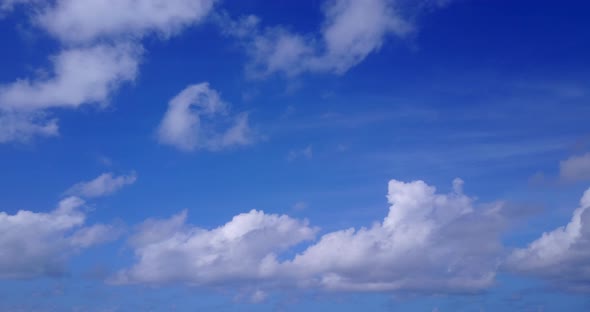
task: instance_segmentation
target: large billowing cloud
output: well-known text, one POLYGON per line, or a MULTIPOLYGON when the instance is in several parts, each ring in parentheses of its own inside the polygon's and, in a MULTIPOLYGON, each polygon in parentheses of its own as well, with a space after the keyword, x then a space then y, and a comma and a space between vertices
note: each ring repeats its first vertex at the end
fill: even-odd
POLYGON ((30 13, 32 24, 44 30, 59 41, 62 46, 62 50, 50 58, 53 66, 48 77, 38 77, 31 79, 18 79, 13 82, 0 85, 0 118, 10 123, 2 126, 1 130, 8 130, 0 138, 0 142, 17 141, 25 141, 37 136, 54 136, 58 134, 57 119, 48 117, 54 108, 67 108, 71 109, 88 104, 106 104, 111 96, 125 83, 134 81, 137 76, 142 54, 141 38, 150 34, 156 34, 163 38, 176 34, 187 27, 201 22, 213 8, 215 0, 176 0, 162 1, 158 0, 90 1, 59 0, 50 2, 38 1, 3 1, 0 8, 7 11, 20 4, 30 13))
POLYGON ((590 212, 590 188, 581 197, 579 208, 575 209, 571 220, 567 225, 557 228, 552 231, 543 233, 541 237, 531 243, 525 248, 515 250, 508 259, 506 264, 509 269, 518 272, 547 279, 556 286, 566 289, 576 291, 590 292, 590 212))
POLYGON ((246 145, 251 143, 253 139, 251 130, 248 124, 248 115, 244 113, 233 116, 229 110, 229 105, 222 101, 218 93, 209 87, 209 83, 199 83, 187 87, 172 99, 158 129, 158 138, 160 143, 171 145, 179 149, 188 151, 200 148, 215 150, 238 145, 246 145))
POLYGON ((286 216, 269 215, 256 211, 238 215, 225 225, 212 230, 206 230, 185 224, 186 213, 182 213, 167 220, 149 220, 140 227, 131 243, 138 261, 134 266, 119 273, 114 281, 132 283, 156 283, 181 282, 189 284, 212 286, 223 282, 231 285, 256 282, 258 286, 271 283, 289 287, 316 288, 330 290, 378 291, 477 292, 493 285, 501 248, 498 238, 501 222, 501 204, 490 205, 480 209, 473 207, 473 199, 461 193, 462 180, 455 180, 453 192, 446 194, 437 194, 435 188, 421 181, 406 183, 394 180, 389 183, 388 199, 391 205, 390 212, 383 221, 367 228, 341 230, 324 234, 319 241, 310 245, 290 260, 279 253, 301 242, 311 239, 315 231, 304 221, 298 221, 286 216))
POLYGON ((436 292, 475 292, 490 287, 493 283, 502 247, 498 239, 501 222, 501 203, 479 210, 473 207, 473 199, 462 193, 462 181, 458 179, 454 181, 454 190, 448 194, 437 194, 436 189, 421 181, 405 183, 395 180, 389 182, 388 200, 391 205, 389 213, 381 223, 377 223, 368 228, 350 229, 327 233, 316 243, 290 261, 283 264, 285 271, 295 275, 308 277, 305 283, 333 290, 366 291, 391 291, 398 290, 436 292))
POLYGON ((237 21, 230 21, 222 18, 224 30, 230 35, 240 38, 251 57, 251 62, 248 67, 249 73, 256 77, 265 76, 275 73, 281 73, 291 77, 306 72, 329 72, 341 74, 363 61, 368 55, 379 50, 388 37, 394 36, 403 37, 412 31, 413 26, 400 12, 400 1, 382 0, 328 0, 323 4, 324 21, 318 34, 303 35, 294 33, 281 26, 262 29, 258 18, 254 16, 249 16, 237 21))
POLYGON ((115 238, 119 233, 113 226, 100 224, 89 226, 85 226, 86 215, 82 209, 84 201, 76 197, 69 197, 62 200, 54 211, 45 213, 22 210, 12 215, 5 212, 0 212, 0 278, 30 278, 40 276, 54 276, 64 273, 64 265, 68 258, 78 250, 115 238))

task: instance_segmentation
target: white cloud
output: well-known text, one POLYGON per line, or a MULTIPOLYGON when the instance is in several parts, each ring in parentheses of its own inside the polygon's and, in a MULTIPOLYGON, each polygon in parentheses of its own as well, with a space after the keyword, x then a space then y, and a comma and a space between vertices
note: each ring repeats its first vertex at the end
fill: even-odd
POLYGON ((481 291, 493 284, 501 247, 498 237, 502 221, 502 204, 496 204, 483 209, 474 208, 472 199, 462 193, 462 181, 456 180, 451 194, 437 194, 436 189, 420 181, 405 183, 393 179, 389 184, 388 200, 392 205, 386 219, 369 228, 349 229, 327 233, 294 257, 285 259, 280 253, 314 237, 315 230, 304 221, 298 221, 287 216, 269 215, 254 210, 237 216, 224 225, 211 231, 186 225, 186 211, 167 220, 148 220, 140 227, 131 242, 137 261, 135 265, 114 277, 114 282, 155 284, 178 282, 201 286, 230 285, 247 287, 255 283, 261 291, 274 286, 310 288, 350 291, 412 291, 442 293, 481 291))
POLYGON ((262 77, 275 73, 282 73, 288 76, 292 76, 307 72, 330 72, 340 74, 345 72, 362 61, 370 54, 379 50, 388 36, 395 35, 401 38, 413 30, 411 24, 402 17, 395 6, 396 2, 387 0, 330 0, 323 5, 324 21, 319 34, 309 35, 302 35, 293 33, 280 26, 272 28, 260 29, 258 17, 248 16, 236 22, 223 19, 222 26, 227 34, 240 38, 244 43, 252 59, 248 69, 250 74, 256 77, 262 77))
POLYGON ((580 206, 573 213, 572 219, 566 226, 562 226, 550 232, 546 232, 539 238, 531 243, 525 248, 514 250, 508 259, 506 264, 508 268, 514 271, 545 278, 557 285, 572 290, 590 292, 588 284, 590 277, 590 212, 590 188, 583 195, 580 201, 580 206))
POLYGON ((39 78, 34 80, 20 79, 13 83, 0 86, 0 109, 6 111, 28 112, 55 107, 64 107, 75 108, 83 104, 98 103, 103 103, 108 100, 109 95, 123 83, 132 81, 137 77, 139 57, 142 50, 136 46, 127 44, 119 44, 117 45, 99 45, 88 48, 77 48, 65 50, 52 58, 54 74, 49 79, 39 78))
POLYGON ((138 261, 131 269, 120 271, 113 281, 117 283, 150 283, 157 284, 173 282, 180 282, 195 285, 213 285, 221 283, 235 284, 272 277, 278 253, 297 244, 314 237, 315 230, 307 225, 307 221, 299 221, 284 215, 266 214, 261 211, 252 211, 235 216, 231 221, 220 227, 210 230, 203 229, 186 224, 186 211, 165 220, 149 220, 142 224, 130 242, 138 261))
POLYGON ((500 226, 499 205, 493 205, 491 209, 476 210, 473 206, 473 199, 462 193, 462 181, 458 179, 454 181, 454 190, 449 194, 437 194, 435 188, 420 181, 406 183, 395 180, 389 182, 388 200, 391 205, 389 213, 385 219, 369 228, 349 229, 327 233, 316 243, 290 261, 282 264, 284 271, 304 279, 300 283, 332 290, 357 291, 393 291, 398 290, 432 292, 475 292, 490 287, 493 283, 501 247, 498 237, 500 226))
POLYGON ((127 185, 134 184, 137 178, 135 173, 127 175, 115 176, 110 172, 108 173, 103 173, 96 178, 90 181, 82 182, 76 184, 69 189, 66 193, 72 195, 89 198, 105 196, 112 194, 116 192, 127 185))
POLYGON ((64 42, 87 42, 102 38, 138 38, 150 33, 156 33, 166 37, 176 34, 185 28, 203 20, 213 8, 215 0, 86 0, 82 2, 77 0, 59 0, 53 5, 49 6, 40 14, 36 16, 37 22, 50 33, 64 42))
POLYGON ((85 248, 114 238, 119 233, 110 226, 104 225, 84 226, 86 215, 79 209, 84 205, 84 201, 76 197, 68 197, 61 201, 56 209, 47 213, 39 213, 23 210, 11 215, 4 212, 0 212, 0 267, 0 278, 29 278, 47 275, 59 275, 63 273, 65 261, 75 252, 81 248, 85 248))
POLYGON ((587 180, 590 180, 590 152, 582 155, 574 156, 560 162, 560 178, 562 181, 571 182, 587 180))
POLYGON ((199 83, 187 87, 170 100, 167 110, 158 128, 158 138, 160 143, 171 145, 182 150, 190 151, 199 148, 215 150, 233 146, 250 144, 253 140, 252 132, 248 124, 248 115, 244 113, 234 116, 230 115, 228 104, 224 103, 217 92, 209 87, 209 83, 199 83))

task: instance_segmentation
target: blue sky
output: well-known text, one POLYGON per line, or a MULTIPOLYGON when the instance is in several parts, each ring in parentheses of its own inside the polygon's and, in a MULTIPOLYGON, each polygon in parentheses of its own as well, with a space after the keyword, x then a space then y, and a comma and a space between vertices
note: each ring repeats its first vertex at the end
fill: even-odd
POLYGON ((578 1, 375 0, 251 1, 194 0, 84 1, 0 0, 0 242, 0 311, 359 311, 586 311, 590 309, 590 208, 590 93, 588 4, 578 1))

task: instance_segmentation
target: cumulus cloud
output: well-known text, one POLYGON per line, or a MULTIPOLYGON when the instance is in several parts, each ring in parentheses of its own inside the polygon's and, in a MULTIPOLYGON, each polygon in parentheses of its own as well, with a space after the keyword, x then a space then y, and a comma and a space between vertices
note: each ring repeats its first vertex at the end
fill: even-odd
POLYGON ((573 182, 586 180, 590 180, 590 153, 585 153, 587 154, 573 156, 567 159, 560 162, 560 180, 568 182, 573 182))
POLYGON ((137 258, 137 263, 129 269, 122 271, 112 280, 117 283, 143 283, 156 284, 178 282, 196 285, 210 286, 222 283, 238 284, 242 282, 271 278, 280 252, 314 237, 315 229, 310 227, 306 221, 296 220, 284 215, 266 214, 261 211, 252 211, 235 216, 231 221, 215 229, 207 230, 186 224, 187 213, 184 211, 165 220, 148 220, 138 228, 137 233, 131 238, 130 243, 137 258))
POLYGON ((568 224, 552 231, 543 233, 541 237, 531 243, 528 247, 514 250, 507 260, 506 265, 510 270, 530 275, 545 278, 557 286, 576 291, 590 292, 588 281, 590 281, 590 212, 590 188, 583 195, 580 201, 580 206, 574 210, 572 218, 568 224))
POLYGON ((172 99, 157 131, 159 143, 170 145, 182 150, 189 151, 199 148, 215 150, 233 146, 250 144, 253 140, 253 135, 248 123, 248 115, 244 113, 231 116, 228 104, 222 101, 218 93, 210 87, 208 83, 199 83, 187 87, 172 99))
POLYGON ((253 284, 260 286, 276 285, 342 291, 411 291, 441 293, 481 291, 493 284, 501 247, 498 237, 501 226, 501 203, 479 208, 474 208, 473 199, 463 194, 461 180, 454 181, 454 190, 448 194, 438 194, 435 188, 421 181, 405 183, 393 179, 389 184, 388 199, 391 205, 389 213, 383 221, 368 228, 349 229, 327 233, 294 257, 281 256, 281 252, 314 237, 315 230, 304 221, 298 221, 287 216, 269 215, 255 210, 237 216, 225 225, 212 230, 206 230, 186 225, 186 211, 167 220, 148 220, 138 229, 131 243, 138 261, 135 265, 119 273, 113 280, 122 283, 158 283, 179 282, 203 286, 253 284))
POLYGON ((113 239, 119 233, 108 225, 102 225, 84 226, 86 215, 81 209, 85 203, 82 199, 75 197, 68 197, 61 201, 56 209, 47 213, 39 213, 21 210, 12 215, 0 211, 0 278, 30 278, 40 276, 53 276, 62 274, 65 270, 64 265, 68 258, 79 249, 89 247, 96 244, 113 239))
POLYGON ((128 175, 115 176, 111 172, 107 173, 103 173, 96 178, 90 181, 82 182, 76 184, 69 189, 66 194, 89 198, 105 196, 112 194, 126 186, 135 183, 137 177, 135 173, 132 173, 128 175))
POLYGON ((226 33, 241 39, 251 57, 251 63, 248 68, 249 73, 256 77, 263 77, 275 73, 281 73, 289 76, 293 76, 306 72, 327 72, 342 74, 361 62, 370 54, 379 50, 389 36, 395 36, 402 37, 412 31, 412 26, 400 13, 396 6, 397 2, 388 0, 328 0, 323 6, 324 21, 318 34, 303 35, 294 33, 281 26, 262 29, 258 18, 254 16, 248 16, 236 21, 231 21, 226 18, 222 18, 222 24, 226 33))

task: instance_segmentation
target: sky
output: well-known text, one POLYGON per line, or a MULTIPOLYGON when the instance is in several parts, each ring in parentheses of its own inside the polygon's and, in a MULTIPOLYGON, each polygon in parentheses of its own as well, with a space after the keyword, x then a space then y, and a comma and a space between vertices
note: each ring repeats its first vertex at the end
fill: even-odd
POLYGON ((590 307, 590 70, 589 4, 584 1, 373 0, 245 1, 213 0, 0 0, 0 311, 532 311, 589 311, 590 307))

